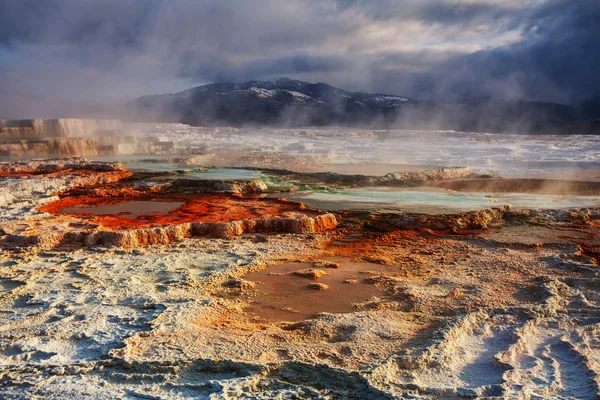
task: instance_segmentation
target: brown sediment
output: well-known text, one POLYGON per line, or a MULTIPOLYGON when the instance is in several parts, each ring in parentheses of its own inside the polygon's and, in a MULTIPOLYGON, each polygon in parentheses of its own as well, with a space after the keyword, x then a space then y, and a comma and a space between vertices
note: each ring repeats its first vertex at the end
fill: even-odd
POLYGON ((555 227, 551 225, 543 226, 519 225, 521 226, 509 226, 488 232, 483 233, 482 236, 487 239, 502 243, 517 243, 533 245, 540 245, 550 243, 568 243, 577 244, 592 239, 591 235, 591 231, 583 231, 574 227, 555 227))
POLYGON ((432 183, 430 184, 434 186, 461 192, 481 192, 504 193, 525 193, 555 195, 569 195, 596 196, 600 195, 600 182, 545 179, 541 179, 525 178, 521 179, 495 178, 488 179, 464 179, 448 180, 432 183))
POLYGON ((253 288, 243 293, 240 298, 248 302, 245 311, 251 315, 257 317, 264 321, 298 321, 315 316, 320 313, 346 313, 359 310, 359 303, 366 302, 375 296, 380 297, 385 296, 384 286, 370 284, 367 278, 382 273, 393 274, 397 271, 393 268, 376 264, 363 262, 357 262, 345 257, 335 257, 335 261, 341 267, 331 270, 325 275, 323 270, 318 275, 318 282, 307 283, 307 279, 317 279, 311 275, 303 272, 312 271, 309 267, 311 263, 301 263, 295 262, 282 264, 246 275, 243 279, 255 283, 253 288), (350 280, 357 280, 357 285, 348 285, 344 282, 350 280))
POLYGON ((371 213, 348 211, 338 213, 351 225, 362 226, 369 232, 391 232, 397 230, 403 231, 408 235, 426 234, 443 235, 451 234, 460 235, 478 235, 484 231, 502 226, 507 218, 512 215, 510 205, 482 210, 460 213, 435 215, 403 213, 371 213))

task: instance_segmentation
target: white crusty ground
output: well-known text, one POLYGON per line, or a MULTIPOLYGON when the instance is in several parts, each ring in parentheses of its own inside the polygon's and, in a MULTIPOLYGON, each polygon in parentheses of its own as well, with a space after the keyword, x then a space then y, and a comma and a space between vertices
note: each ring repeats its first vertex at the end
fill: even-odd
POLYGON ((1 258, 0 392, 3 398, 258 398, 391 398, 401 396, 421 398, 457 398, 483 396, 538 398, 593 398, 598 391, 600 302, 597 267, 577 254, 576 246, 546 247, 507 250, 486 240, 468 244, 471 256, 462 262, 460 276, 450 268, 443 268, 425 255, 419 262, 431 270, 431 279, 396 278, 396 285, 415 299, 409 309, 387 307, 341 315, 325 314, 314 320, 297 324, 292 331, 276 326, 256 325, 244 318, 237 302, 212 295, 224 280, 267 266, 292 259, 316 256, 322 252, 319 236, 279 235, 258 238, 240 237, 229 239, 187 239, 178 244, 129 250, 99 249, 60 250, 18 254, 5 251, 1 258), (506 263, 515 263, 514 269, 547 270, 547 279, 540 280, 541 295, 518 306, 480 307, 465 314, 435 316, 435 305, 455 286, 468 297, 493 297, 494 283, 485 284, 488 268, 499 268, 506 263), (231 325, 217 323, 225 318, 231 325))
POLYGON ((298 171, 343 171, 342 166, 353 165, 352 172, 367 175, 381 175, 402 170, 401 166, 412 165, 413 169, 422 166, 467 166, 476 171, 499 174, 503 176, 532 176, 543 174, 597 169, 600 161, 600 136, 587 135, 520 135, 442 131, 393 130, 389 132, 337 127, 325 128, 279 129, 242 127, 238 128, 225 127, 215 128, 193 127, 182 124, 128 124, 123 129, 139 136, 154 136, 166 141, 173 141, 175 152, 198 154, 196 160, 199 165, 210 166, 248 166, 280 168, 298 171))
MULTIPOLYGON (((244 313, 238 300, 215 296, 225 280, 289 260, 318 258, 326 249, 327 234, 293 235, 242 236, 229 239, 184 239, 180 243, 127 250, 105 247, 38 249, 4 247, 0 249, 0 398, 186 399, 269 398, 402 398, 451 399, 480 397, 578 399, 598 397, 600 382, 600 280, 598 267, 573 244, 522 245, 482 238, 426 240, 415 240, 414 247, 392 249, 392 253, 410 260, 424 276, 398 275, 388 280, 399 296, 397 301, 372 301, 359 311, 347 314, 327 314, 294 325, 256 323, 244 313), (480 304, 466 312, 441 312, 455 288, 465 303, 480 304), (529 277, 539 283, 534 294, 517 287, 511 276, 529 277), (507 296, 498 302, 498 292, 507 296)), ((2 208, 4 221, 35 215, 35 206, 45 199, 32 191, 2 208)), ((540 221, 558 223, 561 213, 541 214, 540 221)))

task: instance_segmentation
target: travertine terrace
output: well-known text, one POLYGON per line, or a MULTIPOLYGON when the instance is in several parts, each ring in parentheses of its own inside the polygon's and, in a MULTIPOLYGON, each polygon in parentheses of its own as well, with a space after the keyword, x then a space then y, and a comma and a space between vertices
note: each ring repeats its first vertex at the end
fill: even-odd
POLYGON ((92 156, 131 153, 152 153, 156 154, 173 150, 173 143, 157 137, 139 137, 137 130, 117 120, 104 120, 69 118, 57 119, 0 120, 0 157, 20 158, 27 157, 52 156, 92 156))
POLYGON ((464 168, 425 168, 380 174, 333 173, 283 170, 282 165, 265 165, 260 175, 248 170, 214 170, 190 156, 158 167, 139 171, 129 165, 78 158, 0 163, 0 397, 5 398, 431 398, 595 398, 600 386, 600 325, 599 248, 600 209, 594 207, 595 184, 570 182, 559 187, 539 176, 534 195, 587 196, 579 206, 564 208, 531 208, 507 205, 493 195, 525 186, 522 180, 504 180, 464 168), (385 200, 393 193, 444 194, 449 212, 418 213, 372 203, 322 212, 317 205, 331 196, 355 197, 375 185, 385 200), (485 191, 495 201, 476 203, 461 193, 485 191), (304 192, 307 204, 291 200, 304 192))

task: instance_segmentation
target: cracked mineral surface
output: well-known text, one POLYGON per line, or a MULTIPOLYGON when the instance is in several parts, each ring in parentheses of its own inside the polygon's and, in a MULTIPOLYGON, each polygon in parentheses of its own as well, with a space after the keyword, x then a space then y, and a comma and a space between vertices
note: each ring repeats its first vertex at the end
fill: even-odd
POLYGON ((469 169, 431 168, 377 176, 276 169, 215 169, 192 160, 128 162, 125 156, 122 163, 76 159, 36 160, 0 163, 0 398, 36 398, 161 399, 214 398, 332 398, 380 399, 397 398, 451 399, 470 398, 597 398, 600 384, 600 209, 596 208, 596 184, 537 177, 533 183, 518 179, 484 178, 469 169), (366 189, 389 201, 389 193, 446 193, 446 204, 429 203, 437 212, 421 212, 374 201, 346 208, 345 195, 366 189), (498 195, 516 191, 550 207, 531 208, 526 201, 509 207, 498 195), (313 193, 338 206, 323 211, 312 202, 294 202, 313 193), (471 200, 486 196, 498 199, 482 205, 471 200))

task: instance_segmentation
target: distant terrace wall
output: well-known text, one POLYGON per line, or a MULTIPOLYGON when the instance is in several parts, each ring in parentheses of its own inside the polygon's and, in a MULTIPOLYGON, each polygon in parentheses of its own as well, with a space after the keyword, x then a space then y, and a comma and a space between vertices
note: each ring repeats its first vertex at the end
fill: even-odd
POLYGON ((121 128, 121 122, 117 120, 73 119, 75 118, 62 118, 60 119, 36 119, 14 120, 0 120, 0 137, 7 139, 24 139, 47 138, 72 138, 89 137, 93 136, 100 131, 111 130, 116 130, 121 128))

